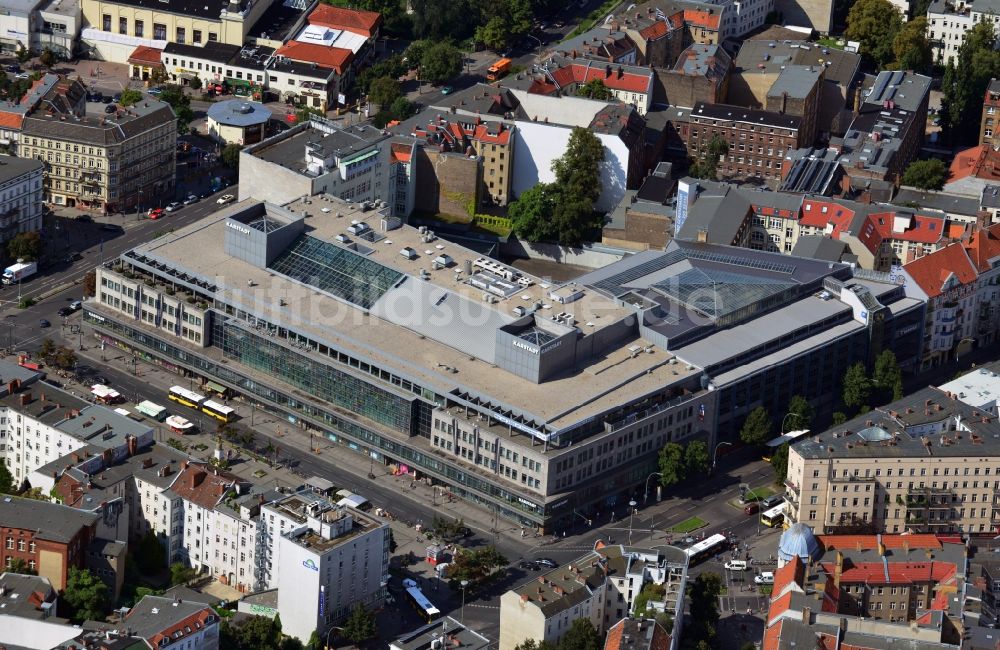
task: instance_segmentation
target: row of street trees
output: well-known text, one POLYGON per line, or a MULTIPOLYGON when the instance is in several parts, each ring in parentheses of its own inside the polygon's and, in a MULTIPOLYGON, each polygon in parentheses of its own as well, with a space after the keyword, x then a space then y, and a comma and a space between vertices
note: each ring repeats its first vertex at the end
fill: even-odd
POLYGON ((843 36, 861 43, 861 54, 878 69, 892 69, 913 70, 917 72, 929 72, 932 65, 932 51, 927 36, 927 16, 916 14, 915 20, 904 22, 902 13, 888 0, 856 0, 847 15, 847 27, 843 36))

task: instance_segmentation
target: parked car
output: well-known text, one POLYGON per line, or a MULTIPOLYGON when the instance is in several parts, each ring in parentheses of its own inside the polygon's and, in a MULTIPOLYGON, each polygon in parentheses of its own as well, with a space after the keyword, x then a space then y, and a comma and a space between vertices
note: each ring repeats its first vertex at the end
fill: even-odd
POLYGON ((760 500, 760 507, 766 510, 774 507, 784 502, 784 497, 781 495, 772 495, 760 500))
POLYGON ((109 385, 110 383, 107 377, 102 375, 96 375, 93 377, 93 381, 98 384, 109 385))
POLYGON ((82 259, 82 255, 78 252, 72 252, 66 255, 65 261, 68 263, 71 263, 82 259))
POLYGON ((73 314, 74 310, 68 307, 63 307, 58 310, 58 315, 64 318, 69 316, 73 314))
POLYGON ((7 72, 15 73, 20 72, 20 66, 17 64, 10 64, 4 67, 7 72))
POLYGON ((441 90, 442 95, 447 95, 451 94, 454 90, 452 86, 443 86, 441 90))
POLYGON ((113 102, 118 103, 121 101, 122 94, 120 93, 115 93, 112 98, 113 102))
POLYGON ((537 558, 533 561, 539 565, 543 567, 550 568, 556 568, 560 565, 553 560, 548 558, 537 558))
POLYGON ((230 203, 234 201, 235 197, 230 194, 226 194, 217 199, 217 204, 221 205, 230 203))
POLYGON ((163 91, 163 88, 158 87, 154 87, 147 90, 147 93, 152 96, 157 97, 161 95, 163 91))
POLYGON ((769 585, 774 583, 774 576, 773 572, 762 572, 754 577, 754 583, 762 585, 769 585))
POLYGON ((189 194, 183 202, 183 205, 190 205, 198 201, 199 197, 194 194, 189 194))
POLYGON ((108 114, 115 113, 117 110, 117 106, 114 104, 109 104, 105 106, 104 112, 108 114))
POLYGON ((526 560, 522 560, 518 565, 519 569, 530 571, 538 571, 540 567, 536 562, 526 560))
POLYGON ((78 311, 83 308, 82 307, 82 301, 74 301, 70 303, 69 308, 74 311, 78 311))
POLYGON ((733 559, 725 563, 724 567, 728 570, 733 571, 743 571, 747 570, 749 566, 747 562, 744 560, 733 559))
POLYGON ((102 95, 101 99, 100 101, 105 104, 109 104, 113 102, 113 97, 109 95, 102 95))
POLYGON ((178 210, 182 205, 178 202, 172 202, 165 207, 165 211, 169 213, 178 210))
POLYGON ((760 509, 760 505, 756 502, 747 504, 744 508, 744 513, 749 516, 749 515, 753 515, 758 513, 760 509))
POLYGON ((17 79, 29 79, 31 75, 29 73, 25 72, 20 72, 15 75, 16 80, 17 79))
POLYGON ((154 220, 158 219, 164 216, 165 212, 163 208, 154 208, 149 210, 147 215, 149 219, 154 220))

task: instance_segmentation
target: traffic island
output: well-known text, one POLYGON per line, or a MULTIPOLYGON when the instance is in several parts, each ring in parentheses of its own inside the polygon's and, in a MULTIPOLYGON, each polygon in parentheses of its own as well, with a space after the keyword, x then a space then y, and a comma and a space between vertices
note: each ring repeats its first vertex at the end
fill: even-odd
POLYGON ((676 524, 669 529, 670 533, 681 534, 685 534, 707 526, 709 523, 696 516, 693 516, 676 524))

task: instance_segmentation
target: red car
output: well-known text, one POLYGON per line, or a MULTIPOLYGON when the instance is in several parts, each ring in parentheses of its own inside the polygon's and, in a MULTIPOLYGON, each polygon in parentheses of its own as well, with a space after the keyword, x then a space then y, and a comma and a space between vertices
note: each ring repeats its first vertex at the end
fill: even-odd
POLYGON ((158 219, 165 216, 165 211, 161 208, 156 208, 149 210, 148 215, 149 219, 154 220, 158 219))

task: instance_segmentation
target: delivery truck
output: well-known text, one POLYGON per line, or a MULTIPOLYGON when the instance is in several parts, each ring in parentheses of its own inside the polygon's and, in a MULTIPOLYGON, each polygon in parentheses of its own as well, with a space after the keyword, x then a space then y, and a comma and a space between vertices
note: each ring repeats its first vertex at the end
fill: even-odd
POLYGON ((32 261, 14 264, 8 267, 3 271, 2 278, 3 283, 9 285, 23 281, 34 275, 37 271, 37 262, 32 261))
POLYGON ((488 72, 487 79, 490 81, 496 81, 500 79, 510 71, 512 64, 512 60, 508 58, 501 58, 488 68, 488 72))

